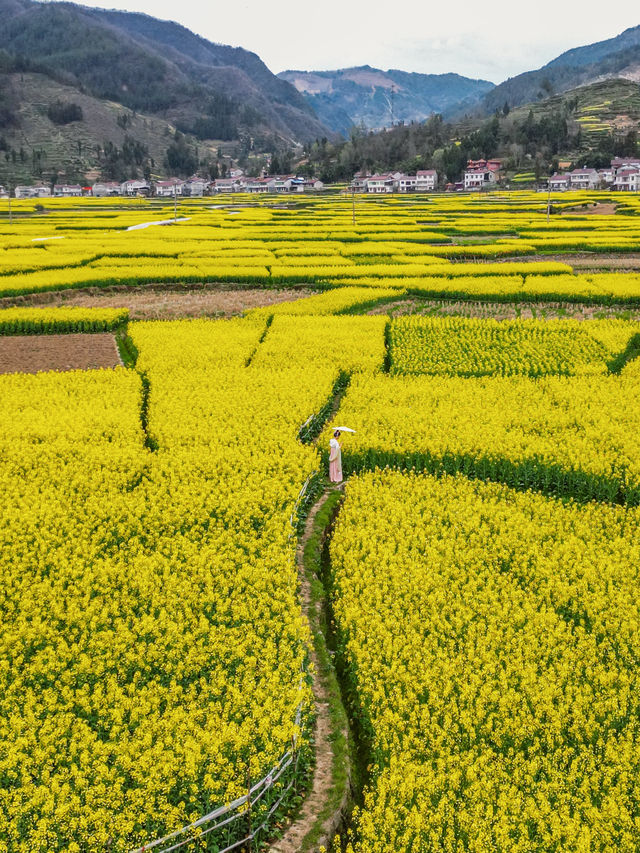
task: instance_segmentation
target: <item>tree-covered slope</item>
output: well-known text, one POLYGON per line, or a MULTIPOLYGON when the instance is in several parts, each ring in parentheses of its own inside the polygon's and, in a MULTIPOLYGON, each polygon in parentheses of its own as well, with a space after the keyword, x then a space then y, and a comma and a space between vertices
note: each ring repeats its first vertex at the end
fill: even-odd
POLYGON ((544 99, 552 95, 592 83, 605 78, 624 78, 632 80, 640 80, 640 26, 628 29, 614 38, 590 45, 576 48, 564 53, 540 69, 522 74, 505 81, 486 94, 482 100, 482 108, 486 113, 503 108, 505 103, 512 107, 544 99))
POLYGON ((25 68, 46 73, 65 83, 79 87, 96 97, 116 101, 131 109, 160 115, 202 138, 232 139, 244 132, 260 136, 272 134, 289 141, 310 139, 327 132, 303 97, 292 86, 274 76, 256 55, 242 49, 217 45, 195 35, 180 25, 137 14, 93 9, 70 3, 39 4, 29 0, 0 0, 0 47, 25 68))

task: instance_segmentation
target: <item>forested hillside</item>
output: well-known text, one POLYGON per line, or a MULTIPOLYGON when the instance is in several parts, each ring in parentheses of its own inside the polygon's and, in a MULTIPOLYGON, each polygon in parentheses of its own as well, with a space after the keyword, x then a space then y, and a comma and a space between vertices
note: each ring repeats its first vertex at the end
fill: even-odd
MULTIPOLYGON (((231 140, 251 136, 253 147, 270 149, 279 141, 300 142, 328 133, 303 97, 292 86, 273 75, 256 55, 244 50, 211 43, 177 24, 160 21, 144 15, 91 9, 68 3, 43 4, 25 0, 0 0, 0 50, 5 51, 4 70, 37 72, 94 97, 118 103, 131 110, 159 116, 182 131, 202 140, 231 140)), ((15 123, 19 117, 14 109, 6 118, 15 123)), ((10 106, 4 98, 5 110, 10 106)))

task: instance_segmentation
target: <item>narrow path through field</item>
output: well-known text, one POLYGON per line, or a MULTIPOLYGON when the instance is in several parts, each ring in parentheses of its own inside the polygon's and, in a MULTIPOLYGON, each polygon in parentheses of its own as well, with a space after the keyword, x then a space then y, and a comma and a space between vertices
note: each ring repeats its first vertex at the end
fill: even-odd
MULTIPOLYGON (((270 853, 293 853, 316 850, 322 845, 327 846, 342 822, 350 795, 348 775, 336 809, 329 808, 335 783, 335 774, 334 734, 330 711, 331 691, 328 681, 326 661, 321 661, 315 642, 310 649, 310 657, 312 676, 312 687, 316 715, 314 737, 315 763, 311 788, 303 804, 298 817, 289 827, 282 838, 272 845, 270 853)), ((323 602, 313 595, 309 566, 305 565, 305 551, 312 537, 316 535, 316 517, 336 490, 331 488, 325 490, 310 510, 306 520, 304 532, 299 540, 296 558, 300 582, 301 603, 316 640, 321 627, 323 602)), ((346 726, 341 733, 345 741, 349 738, 346 726)), ((316 547, 321 550, 324 543, 322 535, 316 547)))

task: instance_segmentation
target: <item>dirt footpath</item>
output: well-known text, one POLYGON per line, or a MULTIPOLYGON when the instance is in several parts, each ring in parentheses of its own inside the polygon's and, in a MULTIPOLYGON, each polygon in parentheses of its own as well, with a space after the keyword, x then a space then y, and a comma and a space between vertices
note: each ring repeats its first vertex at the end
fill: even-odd
POLYGON ((10 300, 0 300, 0 307, 7 307, 11 304, 20 305, 38 305, 94 308, 128 308, 131 320, 172 319, 209 316, 222 317, 237 315, 251 308, 262 307, 295 300, 310 295, 313 291, 308 288, 285 289, 281 290, 246 288, 225 289, 218 287, 206 287, 177 289, 175 285, 164 287, 146 285, 138 287, 100 288, 62 291, 30 295, 10 300))
POLYGON ((114 335, 106 333, 88 334, 76 334, 7 336, 0 336, 0 374, 20 372, 25 373, 36 373, 42 371, 62 371, 78 369, 113 368, 121 363, 114 335))

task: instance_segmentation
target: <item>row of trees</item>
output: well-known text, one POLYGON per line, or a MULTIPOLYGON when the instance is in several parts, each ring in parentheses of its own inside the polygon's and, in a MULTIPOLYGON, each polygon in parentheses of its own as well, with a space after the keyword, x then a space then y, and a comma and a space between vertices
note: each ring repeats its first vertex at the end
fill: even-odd
POLYGON ((383 132, 371 132, 361 128, 353 129, 348 140, 336 142, 323 138, 305 147, 303 172, 316 174, 326 182, 349 180, 356 171, 381 171, 398 170, 410 172, 425 168, 434 168, 451 181, 459 180, 469 159, 503 157, 507 168, 515 170, 527 166, 542 175, 557 167, 559 157, 573 151, 577 163, 599 167, 609 162, 613 156, 631 156, 638 153, 637 132, 631 131, 624 135, 603 133, 599 135, 596 144, 584 138, 582 132, 570 119, 571 104, 569 110, 536 116, 532 110, 523 118, 515 119, 507 106, 476 128, 447 123, 437 114, 423 123, 397 126, 383 132))

